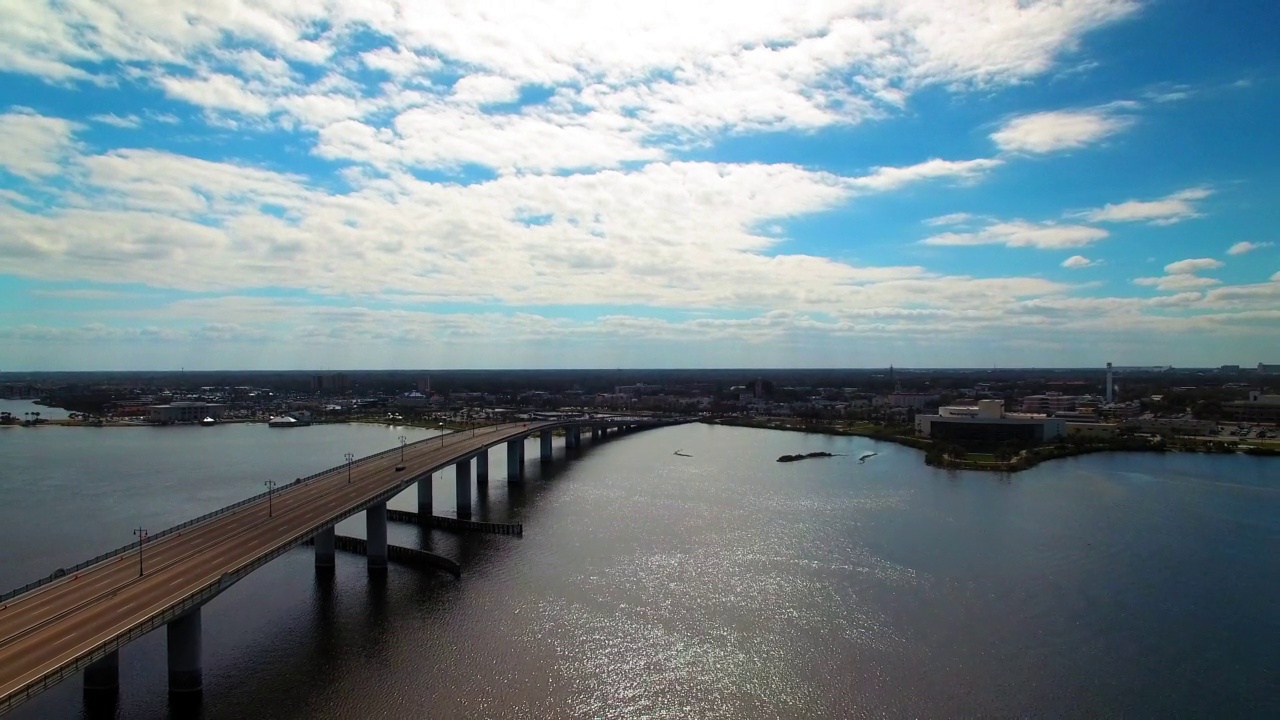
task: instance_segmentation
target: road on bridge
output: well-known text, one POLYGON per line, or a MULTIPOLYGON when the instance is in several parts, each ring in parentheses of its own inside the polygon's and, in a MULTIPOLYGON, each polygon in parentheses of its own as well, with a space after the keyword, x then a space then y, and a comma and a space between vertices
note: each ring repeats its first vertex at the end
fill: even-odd
POLYGON ((284 545, 301 540, 297 535, 357 508, 427 469, 447 464, 487 446, 532 433, 555 422, 497 425, 422 441, 404 447, 404 472, 394 471, 401 460, 398 452, 357 461, 350 467, 350 483, 346 464, 306 483, 282 486, 275 491, 269 518, 266 498, 144 544, 144 573, 140 578, 138 552, 127 552, 8 600, 0 611, 0 712, 6 700, 48 673, 80 660, 101 646, 160 614, 227 574, 236 572, 284 545))

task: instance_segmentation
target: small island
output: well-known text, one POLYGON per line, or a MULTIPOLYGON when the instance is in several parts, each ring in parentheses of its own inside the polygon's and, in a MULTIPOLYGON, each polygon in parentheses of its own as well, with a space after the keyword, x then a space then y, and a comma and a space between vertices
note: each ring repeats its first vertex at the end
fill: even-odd
POLYGON ((793 462, 809 458, 830 457, 836 456, 834 454, 822 451, 805 454, 787 455, 783 455, 778 458, 776 462, 793 462))

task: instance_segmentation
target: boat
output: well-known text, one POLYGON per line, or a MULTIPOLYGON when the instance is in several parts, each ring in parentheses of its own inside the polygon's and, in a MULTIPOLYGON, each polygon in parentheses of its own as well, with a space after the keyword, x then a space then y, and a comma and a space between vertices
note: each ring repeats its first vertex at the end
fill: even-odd
POLYGON ((212 417, 206 417, 198 423, 203 426, 210 426, 216 424, 217 420, 212 417))
POLYGON ((291 428, 305 425, 292 416, 285 415, 283 416, 273 417, 267 422, 268 427, 275 428, 291 428))

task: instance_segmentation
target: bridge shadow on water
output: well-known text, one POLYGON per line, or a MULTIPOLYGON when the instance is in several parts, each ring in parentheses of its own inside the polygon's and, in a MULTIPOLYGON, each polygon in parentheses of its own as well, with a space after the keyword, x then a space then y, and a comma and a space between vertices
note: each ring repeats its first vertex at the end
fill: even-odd
MULTIPOLYGON (((504 477, 477 485, 473 491, 472 520, 496 523, 524 523, 537 520, 537 511, 542 502, 555 492, 555 483, 572 469, 574 461, 590 450, 589 444, 584 450, 556 448, 553 462, 545 465, 536 459, 525 463, 525 479, 521 482, 508 482, 504 477)), ((452 558, 461 563, 464 581, 469 572, 481 567, 495 554, 521 541, 520 538, 482 533, 463 533, 431 528, 418 527, 415 540, 419 549, 452 558)), ((437 508, 437 514, 454 515, 453 511, 441 513, 437 508)))

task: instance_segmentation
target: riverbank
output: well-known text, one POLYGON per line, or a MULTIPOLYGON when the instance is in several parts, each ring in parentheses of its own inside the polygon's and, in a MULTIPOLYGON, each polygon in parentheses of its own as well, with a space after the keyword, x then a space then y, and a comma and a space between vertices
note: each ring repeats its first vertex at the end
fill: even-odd
POLYGON ((861 436, 907 446, 919 450, 926 451, 932 447, 931 441, 904 434, 911 428, 904 426, 885 426, 873 423, 832 424, 820 425, 792 424, 785 419, 771 418, 734 418, 727 418, 704 420, 703 423, 739 427, 749 427, 753 428, 838 436, 861 436))
POLYGON ((1272 444, 1260 445, 1245 445, 1223 442, 1203 442, 1182 438, 1166 439, 1135 436, 1083 440, 1031 448, 1008 458, 998 458, 993 454, 967 452, 960 448, 905 434, 914 430, 908 426, 887 426, 871 423, 809 424, 784 418, 735 418, 704 420, 708 424, 841 436, 860 436, 906 446, 925 452, 925 465, 941 468, 1006 473, 1013 473, 1029 469, 1047 461, 1098 453, 1117 452, 1183 452, 1209 454, 1245 454, 1257 456, 1280 456, 1280 448, 1272 444))

